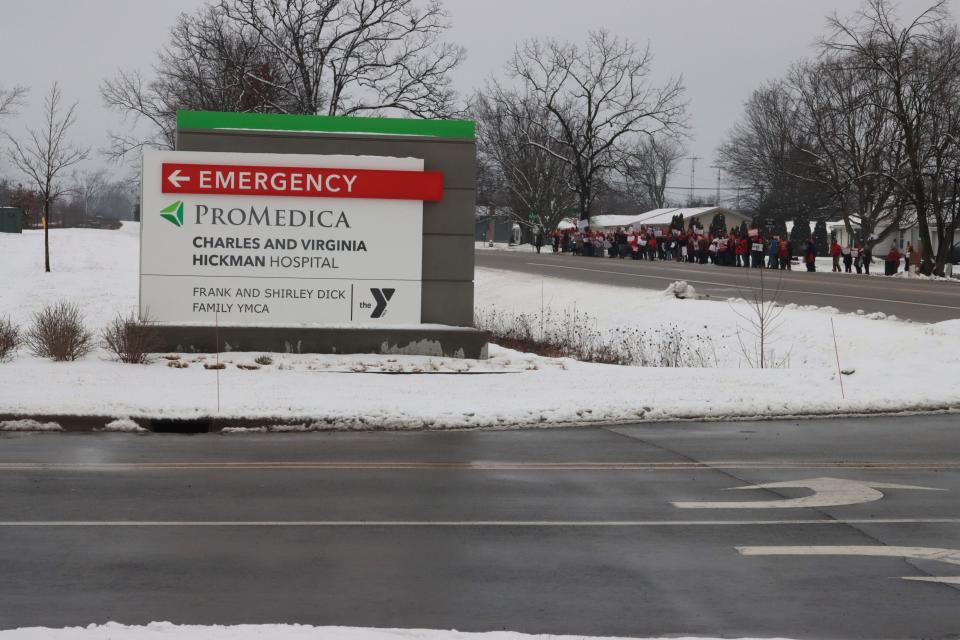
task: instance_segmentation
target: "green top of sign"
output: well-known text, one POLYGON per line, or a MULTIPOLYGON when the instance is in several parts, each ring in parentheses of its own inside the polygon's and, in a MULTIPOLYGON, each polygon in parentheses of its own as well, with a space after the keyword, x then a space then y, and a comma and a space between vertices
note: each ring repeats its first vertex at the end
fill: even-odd
POLYGON ((194 111, 177 111, 177 129, 229 129, 339 133, 360 133, 427 136, 447 138, 475 138, 475 122, 467 120, 438 120, 403 118, 328 116, 194 111))

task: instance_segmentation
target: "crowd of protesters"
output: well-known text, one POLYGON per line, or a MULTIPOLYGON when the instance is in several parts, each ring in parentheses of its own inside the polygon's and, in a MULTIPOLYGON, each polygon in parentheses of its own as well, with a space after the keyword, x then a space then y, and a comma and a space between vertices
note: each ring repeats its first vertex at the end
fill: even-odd
MULTIPOLYGON (((571 229, 555 231, 551 236, 553 252, 584 256, 656 261, 669 261, 737 267, 748 267, 793 270, 794 248, 788 238, 775 235, 766 237, 761 230, 751 229, 744 235, 739 229, 716 235, 695 227, 683 231, 658 227, 642 227, 611 230, 571 229)), ((870 250, 858 242, 853 246, 842 246, 834 240, 829 247, 833 270, 869 274, 874 259, 870 250)), ((903 254, 893 245, 884 257, 886 275, 896 274, 900 259, 905 259, 904 271, 908 271, 912 260, 918 263, 919 255, 909 243, 903 254)), ((798 257, 810 272, 816 271, 817 245, 812 235, 798 257)), ((534 243, 539 253, 544 243, 543 234, 535 233, 534 243)))

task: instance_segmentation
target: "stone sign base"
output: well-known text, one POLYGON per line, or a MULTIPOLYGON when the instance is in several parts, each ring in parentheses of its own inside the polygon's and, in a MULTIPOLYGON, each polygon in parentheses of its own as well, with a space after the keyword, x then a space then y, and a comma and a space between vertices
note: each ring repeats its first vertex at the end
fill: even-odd
POLYGON ((159 341, 158 352, 207 353, 235 351, 246 352, 347 354, 358 353, 411 355, 480 359, 487 358, 488 334, 475 328, 464 327, 384 328, 367 327, 345 328, 303 327, 264 327, 189 325, 154 325, 159 341))

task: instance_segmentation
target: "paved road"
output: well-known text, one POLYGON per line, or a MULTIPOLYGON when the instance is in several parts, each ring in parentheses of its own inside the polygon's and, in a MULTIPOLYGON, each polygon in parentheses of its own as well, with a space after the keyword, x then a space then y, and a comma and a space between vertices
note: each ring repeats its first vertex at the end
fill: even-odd
POLYGON ((923 552, 900 547, 960 548, 960 442, 957 416, 747 423, 694 423, 499 432, 210 435, 8 435, 0 437, 0 627, 77 625, 93 622, 265 623, 274 622, 635 636, 674 634, 811 638, 956 637, 960 630, 960 585, 945 582, 960 575, 960 557, 937 551, 942 561, 902 557, 923 552), (800 487, 729 492, 726 488, 823 477, 836 478, 815 494, 836 506, 732 509, 680 509, 677 501, 779 501, 813 494, 800 487), (788 555, 782 547, 826 546, 836 552, 874 555, 788 555), (844 480, 930 487, 941 491, 894 488, 870 489, 844 480))
MULTIPOLYGON (((780 300, 786 303, 835 307, 845 312, 882 312, 922 322, 936 322, 960 317, 960 282, 908 280, 851 274, 813 273, 795 270, 787 272, 765 272, 765 276, 776 275, 765 284, 775 288, 782 273, 780 300)), ((716 267, 711 265, 699 265, 600 258, 585 258, 562 254, 481 250, 476 250, 476 266, 519 271, 533 274, 605 284, 663 290, 671 281, 684 280, 694 285, 698 292, 723 299, 744 296, 746 291, 758 285, 758 270, 716 267)))

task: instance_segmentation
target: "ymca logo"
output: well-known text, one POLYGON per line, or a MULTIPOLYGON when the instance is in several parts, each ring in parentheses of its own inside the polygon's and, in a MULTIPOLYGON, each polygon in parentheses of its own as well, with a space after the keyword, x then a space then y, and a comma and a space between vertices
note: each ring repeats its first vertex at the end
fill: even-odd
POLYGON ((184 222, 183 203, 182 201, 177 201, 161 210, 161 217, 167 220, 178 227, 182 227, 184 222))
POLYGON ((376 305, 371 314, 371 318, 381 318, 385 313, 388 304, 395 292, 395 288, 371 288, 370 290, 376 302, 376 305))

